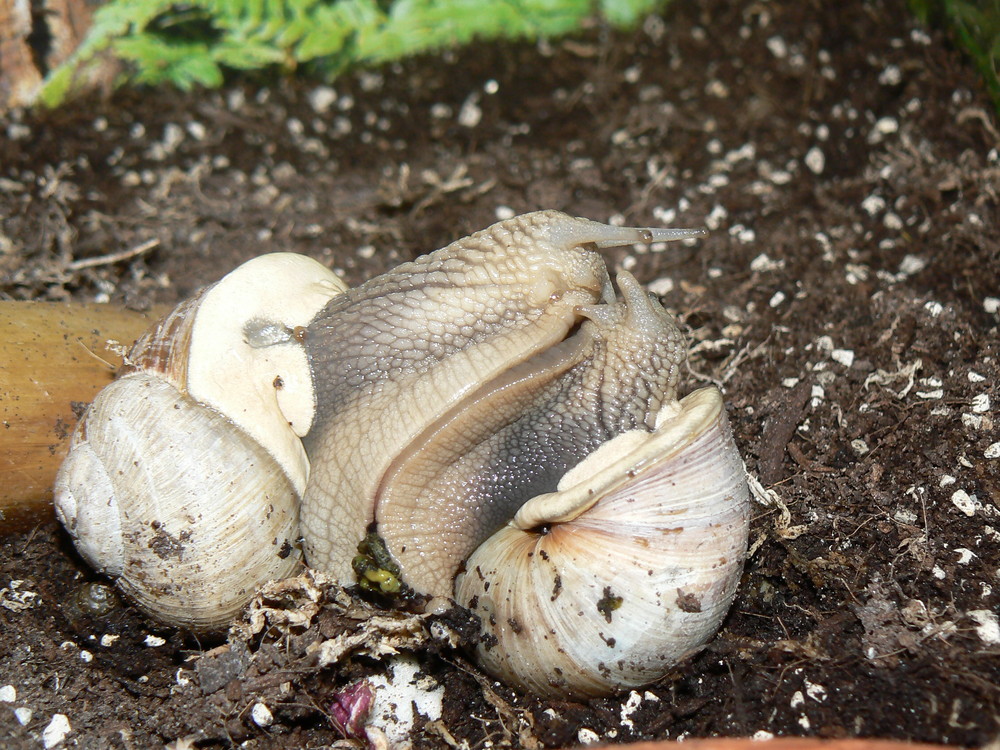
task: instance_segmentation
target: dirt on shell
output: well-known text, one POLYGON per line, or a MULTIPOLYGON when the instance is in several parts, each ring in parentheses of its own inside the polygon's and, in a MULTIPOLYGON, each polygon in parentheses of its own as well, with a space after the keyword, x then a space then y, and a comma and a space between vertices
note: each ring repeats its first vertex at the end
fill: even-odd
MULTIPOLYGON (((1000 374, 1000 137, 996 118, 976 76, 941 36, 916 26, 899 2, 678 2, 630 34, 595 28, 575 39, 541 44, 486 44, 347 77, 329 87, 293 80, 188 94, 144 90, 81 103, 44 116, 14 113, 0 123, 0 295, 13 299, 101 301, 136 308, 178 301, 252 256, 279 249, 306 253, 337 269, 352 284, 514 213, 546 208, 627 225, 708 226, 712 235, 698 243, 607 251, 608 266, 630 270, 664 300, 692 340, 686 389, 713 382, 723 387, 734 432, 757 488, 747 568, 735 603, 718 636, 656 685, 617 697, 580 703, 541 701, 480 675, 461 647, 475 632, 461 617, 400 626, 423 674, 445 689, 440 719, 418 723, 415 747, 562 747, 586 742, 764 733, 829 737, 883 737, 975 746, 1000 735, 1000 440, 996 412, 1000 374)), ((221 646, 151 623, 124 604, 106 612, 87 583, 97 580, 53 521, 0 543, 0 746, 17 748, 57 742, 85 748, 217 747, 298 748, 328 746, 339 739, 331 707, 354 677, 383 670, 378 657, 351 651, 335 666, 317 667, 316 646, 365 627, 351 607, 309 609, 307 619, 221 646)), ((299 592, 274 610, 296 613, 310 601, 299 592)))

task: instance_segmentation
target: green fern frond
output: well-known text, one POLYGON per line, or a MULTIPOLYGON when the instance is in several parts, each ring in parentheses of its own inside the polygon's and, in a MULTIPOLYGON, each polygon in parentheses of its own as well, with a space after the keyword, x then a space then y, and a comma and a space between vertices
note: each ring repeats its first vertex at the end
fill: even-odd
POLYGON ((127 80, 142 84, 170 83, 182 89, 220 86, 226 70, 256 71, 271 68, 291 69, 307 63, 313 71, 332 77, 353 64, 378 64, 429 50, 467 44, 474 39, 555 37, 576 30, 596 9, 614 25, 629 25, 664 4, 664 0, 573 0, 287 0, 111 0, 96 11, 89 34, 74 54, 47 78, 39 99, 47 106, 59 105, 100 55, 110 53, 128 64, 127 80))

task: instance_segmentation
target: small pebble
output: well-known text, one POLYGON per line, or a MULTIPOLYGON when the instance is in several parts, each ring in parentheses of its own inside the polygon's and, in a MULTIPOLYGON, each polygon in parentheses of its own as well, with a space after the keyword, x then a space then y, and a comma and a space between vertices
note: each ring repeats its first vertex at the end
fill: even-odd
POLYGON ((826 700, 827 696, 827 691, 825 687, 819 684, 813 683, 807 679, 804 679, 804 684, 806 695, 815 701, 822 702, 826 700))
POLYGON ((804 160, 806 165, 814 174, 819 175, 824 171, 825 165, 825 156, 822 150, 813 145, 805 155, 804 160))
POLYGON ((955 491, 951 497, 951 502, 964 514, 969 517, 974 516, 979 505, 978 501, 974 500, 966 491, 960 489, 955 491))
POLYGON ((594 744, 600 741, 600 736, 590 728, 584 727, 579 729, 577 737, 579 744, 584 745, 594 744))
POLYGON ((830 355, 833 360, 846 367, 850 368, 853 364, 855 355, 853 350, 843 349, 834 349, 830 355))
POLYGON ((778 59, 782 59, 788 56, 788 50, 787 43, 781 37, 775 36, 768 39, 766 43, 769 51, 778 59))
POLYGON ((332 88, 327 86, 319 86, 311 91, 308 95, 308 99, 311 107, 318 114, 324 114, 330 109, 337 99, 336 91, 332 88))
POLYGON ((25 707, 19 707, 14 710, 15 717, 21 726, 27 725, 31 720, 33 716, 33 712, 32 709, 25 707))
POLYGON ((984 453, 984 457, 988 459, 993 459, 1000 458, 1000 442, 994 442, 985 449, 984 453))
POLYGON ((668 277, 662 277, 650 282, 647 286, 648 290, 654 294, 661 296, 666 295, 672 291, 675 287, 674 281, 668 277))
POLYGON ((272 713, 266 705, 261 702, 256 702, 251 709, 251 716, 255 724, 261 727, 268 727, 273 721, 273 717, 272 713))
POLYGON ((1000 644, 1000 622, 996 613, 989 610, 974 610, 967 613, 975 620, 977 624, 976 630, 978 635, 983 642, 991 645, 1000 644))
POLYGON ((766 253, 761 253, 752 260, 750 264, 750 270, 757 272, 764 272, 782 269, 785 265, 784 259, 776 260, 771 259, 766 253))
POLYGON ((873 216, 877 213, 885 208, 886 204, 885 200, 881 196, 875 195, 869 195, 861 204, 862 209, 871 216, 873 216))
POLYGON ((480 123, 483 113, 478 104, 480 96, 478 92, 473 92, 465 101, 462 105, 458 117, 458 123, 462 126, 468 128, 474 128, 480 123))
POLYGON ((67 716, 63 714, 55 714, 49 723, 42 732, 42 739, 44 747, 47 750, 56 746, 62 742, 71 731, 71 726, 67 716))
POLYGON ((786 297, 785 293, 779 290, 773 295, 769 301, 769 307, 775 308, 782 304, 785 301, 786 297))
POLYGON ((926 267, 928 261, 922 257, 908 254, 901 260, 898 272, 906 276, 910 276, 920 272, 926 267))
POLYGON ((164 638, 151 634, 150 634, 145 637, 144 644, 148 647, 157 647, 165 645, 166 641, 164 638))
POLYGON ((901 68, 897 65, 893 64, 887 66, 879 75, 878 80, 880 84, 892 86, 898 85, 902 79, 901 68))
POLYGON ((902 229, 904 225, 902 220, 898 215, 893 212, 888 212, 883 218, 883 225, 888 229, 895 231, 902 229))
POLYGON ((16 688, 12 685, 8 684, 0 687, 0 702, 11 703, 16 700, 16 688))
POLYGON ((938 317, 942 313, 944 309, 942 304, 938 302, 932 300, 924 304, 924 309, 928 311, 932 317, 938 317))

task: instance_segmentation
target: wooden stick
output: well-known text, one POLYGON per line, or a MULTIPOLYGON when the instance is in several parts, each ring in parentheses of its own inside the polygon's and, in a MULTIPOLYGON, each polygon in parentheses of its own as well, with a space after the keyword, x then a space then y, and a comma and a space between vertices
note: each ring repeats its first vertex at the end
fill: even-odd
POLYGON ((108 348, 108 340, 120 342, 126 349, 163 311, 148 315, 97 305, 0 301, 0 534, 22 529, 52 516, 52 484, 79 416, 98 390, 111 381, 121 361, 120 355, 108 348))

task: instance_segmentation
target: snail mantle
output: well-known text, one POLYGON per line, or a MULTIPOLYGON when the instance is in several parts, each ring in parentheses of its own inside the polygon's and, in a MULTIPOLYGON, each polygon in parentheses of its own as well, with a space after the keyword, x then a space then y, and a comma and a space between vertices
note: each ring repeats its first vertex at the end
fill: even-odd
POLYGON ((600 248, 702 236, 702 230, 620 228, 546 210, 503 221, 349 290, 334 274, 306 256, 280 252, 251 260, 167 315, 135 343, 118 378, 99 394, 78 426, 55 485, 56 511, 82 555, 150 616, 165 623, 202 631, 226 627, 264 582, 296 575, 305 562, 341 583, 414 594, 427 612, 459 603, 479 616, 482 630, 476 657, 485 669, 519 687, 547 697, 593 697, 652 682, 712 636, 732 603, 746 551, 750 504, 743 465, 733 441, 719 390, 708 387, 677 398, 687 343, 669 313, 625 271, 610 279, 600 248))

